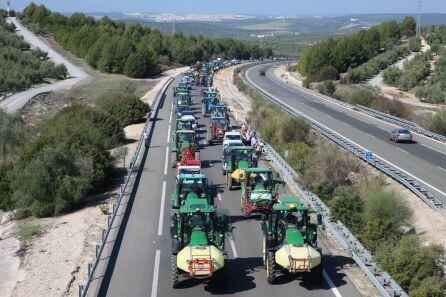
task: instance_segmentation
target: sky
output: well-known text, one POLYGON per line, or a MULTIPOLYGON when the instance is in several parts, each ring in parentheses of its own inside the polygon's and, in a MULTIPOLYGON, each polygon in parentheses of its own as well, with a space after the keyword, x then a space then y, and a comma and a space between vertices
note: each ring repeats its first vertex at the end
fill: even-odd
MULTIPOLYGON (((43 4, 52 10, 63 12, 73 12, 77 11, 90 12, 145 12, 168 13, 238 13, 253 15, 340 15, 364 13, 416 13, 418 0, 303 0, 187 0, 34 0, 38 4, 43 4)), ((446 0, 422 0, 423 4, 422 13, 434 12, 439 13, 446 13, 446 0)), ((12 9, 21 10, 29 4, 30 0, 10 0, 12 9)), ((3 5, 7 2, 3 0, 3 5)))

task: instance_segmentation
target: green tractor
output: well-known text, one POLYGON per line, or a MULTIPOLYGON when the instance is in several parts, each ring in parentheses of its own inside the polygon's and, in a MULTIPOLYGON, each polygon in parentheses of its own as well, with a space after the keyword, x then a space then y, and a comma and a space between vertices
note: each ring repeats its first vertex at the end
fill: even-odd
POLYGON ((231 234, 230 219, 229 215, 227 211, 218 211, 205 199, 188 196, 184 203, 180 208, 179 211, 172 214, 170 231, 172 240, 171 257, 171 288, 179 288, 181 284, 180 278, 203 280, 207 280, 211 286, 219 287, 225 285, 225 259, 227 256, 225 249, 225 236, 227 233, 231 234))
POLYGON ((176 127, 175 131, 182 130, 194 130, 193 124, 194 122, 186 118, 180 118, 176 120, 176 127))
POLYGON ((188 92, 178 92, 175 97, 176 98, 176 102, 178 106, 185 105, 191 105, 191 98, 188 92))
POLYGON ((213 205, 214 203, 207 177, 202 174, 178 174, 177 177, 176 189, 172 195, 172 201, 171 203, 173 212, 178 209, 184 204, 187 199, 205 199, 209 205, 213 205))
POLYGON ((178 87, 174 87, 174 96, 178 95, 177 94, 182 92, 189 93, 189 89, 186 83, 185 82, 181 82, 176 86, 178 87))
POLYGON ((182 160, 186 162, 185 158, 190 159, 200 160, 199 144, 197 140, 195 131, 191 130, 178 130, 174 133, 173 137, 171 153, 171 164, 172 168, 176 167, 178 162, 182 160))
POLYGON ((238 182, 232 177, 232 173, 238 169, 254 168, 258 166, 258 158, 257 160, 255 149, 249 146, 235 146, 231 147, 226 147, 223 152, 223 175, 226 175, 226 183, 228 190, 232 190, 232 189, 238 182))
POLYGON ((298 197, 281 197, 278 202, 274 204, 272 209, 269 213, 262 215, 263 245, 263 254, 264 266, 266 270, 267 281, 271 284, 275 282, 278 273, 282 272, 295 274, 300 273, 308 273, 308 276, 315 282, 320 284, 323 280, 322 255, 322 251, 317 244, 317 226, 322 224, 322 216, 318 214, 308 206, 302 203, 298 197))
POLYGON ((269 168, 240 168, 231 173, 231 178, 240 183, 241 185, 241 211, 247 219, 252 213, 263 213, 271 210, 273 206, 278 200, 280 190, 280 186, 285 184, 280 178, 278 173, 273 171, 269 168))

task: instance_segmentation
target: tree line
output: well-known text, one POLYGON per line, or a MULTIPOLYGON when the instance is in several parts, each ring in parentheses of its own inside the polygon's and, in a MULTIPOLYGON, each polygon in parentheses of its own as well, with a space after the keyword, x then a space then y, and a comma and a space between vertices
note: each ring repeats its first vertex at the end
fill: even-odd
POLYGON ((350 36, 335 39, 331 38, 307 49, 303 52, 299 60, 298 67, 301 74, 313 78, 313 80, 318 80, 319 73, 323 67, 331 67, 339 73, 346 72, 349 68, 354 68, 369 60, 385 50, 389 50, 399 43, 402 36, 411 36, 415 35, 416 23, 412 17, 407 17, 399 23, 395 21, 388 21, 366 30, 362 30, 350 36))
POLYGON ((30 45, 25 42, 22 37, 14 34, 15 26, 6 22, 3 11, 0 16, 0 93, 4 93, 21 91, 27 89, 35 84, 42 83, 46 78, 63 79, 67 77, 67 71, 64 65, 56 65, 47 59, 47 54, 37 49, 30 50, 30 45))
POLYGON ((123 73, 130 77, 140 78, 159 73, 162 65, 177 64, 190 65, 200 60, 207 60, 219 57, 229 59, 235 58, 240 59, 267 57, 273 54, 271 48, 261 48, 256 44, 230 38, 224 38, 212 39, 201 36, 185 36, 180 32, 176 32, 172 37, 157 30, 137 24, 126 24, 120 21, 114 21, 107 17, 97 20, 82 13, 74 13, 68 17, 56 12, 52 12, 42 5, 31 4, 23 10, 22 19, 31 28, 38 26, 39 30, 53 34, 54 38, 63 48, 84 59, 94 68, 106 73, 123 73))

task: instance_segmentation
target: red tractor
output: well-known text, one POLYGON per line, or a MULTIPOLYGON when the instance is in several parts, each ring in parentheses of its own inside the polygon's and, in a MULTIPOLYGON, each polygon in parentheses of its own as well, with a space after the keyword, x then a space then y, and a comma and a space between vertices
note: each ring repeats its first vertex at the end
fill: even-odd
POLYGON ((214 116, 211 120, 211 124, 207 134, 207 140, 208 144, 211 144, 215 142, 223 142, 224 135, 226 130, 227 130, 228 124, 228 120, 224 117, 218 117, 214 116))

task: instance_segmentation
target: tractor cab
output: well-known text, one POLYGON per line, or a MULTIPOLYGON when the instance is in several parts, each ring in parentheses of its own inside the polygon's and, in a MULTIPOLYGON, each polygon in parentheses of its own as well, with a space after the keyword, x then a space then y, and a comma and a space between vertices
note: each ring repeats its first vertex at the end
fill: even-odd
POLYGON ((245 216, 248 217, 253 213, 259 213, 270 210, 279 197, 279 185, 283 185, 284 183, 275 172, 268 168, 247 168, 243 169, 238 169, 231 174, 232 179, 233 179, 241 184, 241 209, 245 216))
POLYGON ((175 97, 176 97, 177 106, 178 105, 189 105, 191 104, 191 100, 190 96, 188 92, 178 92, 175 97))
POLYGON ((190 196, 189 195, 180 208, 178 212, 172 214, 170 231, 172 240, 171 257, 171 284, 172 288, 178 288, 182 278, 191 279, 209 279, 209 286, 216 286, 220 287, 224 281, 225 253, 225 238, 226 234, 231 234, 230 219, 229 213, 224 211, 218 211, 204 199, 190 196))
POLYGON ((321 283, 323 278, 322 273, 322 253, 317 244, 317 226, 322 224, 322 217, 297 197, 281 197, 273 206, 270 212, 266 213, 262 216, 262 228, 264 235, 264 253, 263 258, 266 269, 268 283, 274 283, 278 273, 282 271, 289 273, 309 273, 312 279, 317 283, 321 283))
POLYGON ((208 144, 211 144, 215 142, 223 142, 224 135, 226 130, 227 130, 228 125, 228 121, 226 118, 222 117, 215 117, 211 118, 211 123, 207 135, 207 140, 208 144))
POLYGON ((258 161, 255 154, 255 149, 249 146, 234 146, 232 147, 226 147, 223 151, 223 174, 225 175, 230 174, 239 168, 244 168, 257 167, 258 161))
POLYGON ((183 118, 177 119, 176 124, 176 130, 193 130, 192 123, 192 122, 182 117, 183 118))
POLYGON ((176 108, 177 117, 182 117, 183 113, 187 112, 191 112, 194 113, 191 110, 189 105, 178 105, 177 103, 176 108))
POLYGON ((219 104, 219 100, 218 97, 207 97, 209 96, 202 98, 202 114, 204 118, 210 111, 214 106, 219 104))
POLYGON ((187 111, 182 113, 182 117, 179 119, 182 121, 188 123, 188 125, 191 127, 185 130, 195 130, 197 127, 197 125, 195 117, 193 113, 194 112, 192 112, 187 111))
POLYGON ((177 130, 173 136, 173 140, 171 154, 171 164, 172 168, 176 168, 178 160, 182 165, 186 164, 190 160, 200 160, 199 146, 196 137, 195 131, 191 130, 177 130))
POLYGON ((229 119, 228 109, 227 106, 219 104, 215 104, 217 105, 212 106, 209 113, 211 118, 215 116, 218 117, 223 117, 227 119, 229 119))
POLYGON ((178 93, 189 93, 189 89, 185 83, 180 82, 175 88, 174 86, 174 97, 177 96, 178 93))
POLYGON ((211 205, 213 205, 213 197, 212 199, 210 188, 208 184, 208 180, 206 176, 202 174, 179 174, 177 177, 177 187, 174 195, 175 201, 172 201, 172 207, 177 208, 183 205, 184 201, 189 198, 196 198, 205 199, 211 205))

